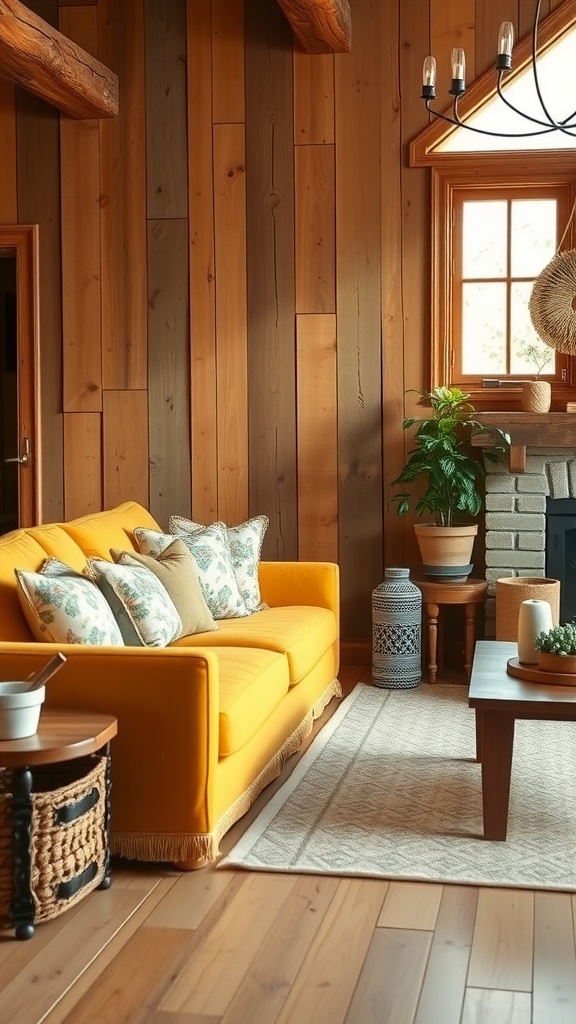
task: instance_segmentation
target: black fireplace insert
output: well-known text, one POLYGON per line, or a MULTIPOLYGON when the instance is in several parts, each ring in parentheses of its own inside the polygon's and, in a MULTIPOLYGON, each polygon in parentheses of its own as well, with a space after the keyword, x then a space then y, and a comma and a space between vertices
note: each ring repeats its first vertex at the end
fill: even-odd
POLYGON ((561 580, 560 601, 560 622, 564 623, 576 618, 576 498, 552 499, 548 497, 546 501, 546 545, 545 572, 547 577, 561 580))

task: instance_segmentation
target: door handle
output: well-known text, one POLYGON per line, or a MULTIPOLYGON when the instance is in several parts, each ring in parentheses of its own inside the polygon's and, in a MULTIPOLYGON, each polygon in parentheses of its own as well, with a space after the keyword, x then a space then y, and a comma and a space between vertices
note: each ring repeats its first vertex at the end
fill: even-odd
POLYGON ((30 439, 27 437, 23 437, 21 445, 21 454, 18 456, 3 459, 5 463, 18 463, 27 468, 30 464, 31 458, 31 450, 30 439))

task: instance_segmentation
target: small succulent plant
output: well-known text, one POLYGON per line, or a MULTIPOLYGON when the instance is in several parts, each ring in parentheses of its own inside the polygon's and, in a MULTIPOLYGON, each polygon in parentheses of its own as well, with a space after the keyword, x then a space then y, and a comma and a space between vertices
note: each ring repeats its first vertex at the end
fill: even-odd
POLYGON ((541 632, 534 641, 534 645, 537 651, 565 656, 572 656, 576 655, 576 622, 573 621, 562 625, 555 626, 546 632, 541 632))

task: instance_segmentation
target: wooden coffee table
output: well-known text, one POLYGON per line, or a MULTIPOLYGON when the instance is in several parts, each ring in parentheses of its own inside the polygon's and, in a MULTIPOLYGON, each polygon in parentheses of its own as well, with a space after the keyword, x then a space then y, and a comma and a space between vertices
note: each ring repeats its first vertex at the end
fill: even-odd
POLYGON ((477 641, 475 649, 469 691, 469 706, 476 710, 476 755, 482 766, 482 793, 484 838, 491 840, 506 840, 515 723, 517 719, 535 720, 576 721, 576 686, 555 685, 529 682, 510 676, 506 670, 508 659, 517 656, 517 644, 512 642, 492 641, 477 641))

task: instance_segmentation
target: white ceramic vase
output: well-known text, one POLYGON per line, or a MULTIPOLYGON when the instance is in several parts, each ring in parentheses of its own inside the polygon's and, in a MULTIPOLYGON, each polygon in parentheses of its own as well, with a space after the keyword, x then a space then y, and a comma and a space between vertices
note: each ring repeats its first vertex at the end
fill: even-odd
POLYGON ((518 616, 518 634, 517 638, 518 648, 518 657, 521 664, 538 664, 538 653, 534 645, 534 641, 541 632, 546 632, 553 627, 552 609, 550 603, 546 601, 537 599, 527 599, 521 603, 518 616))

